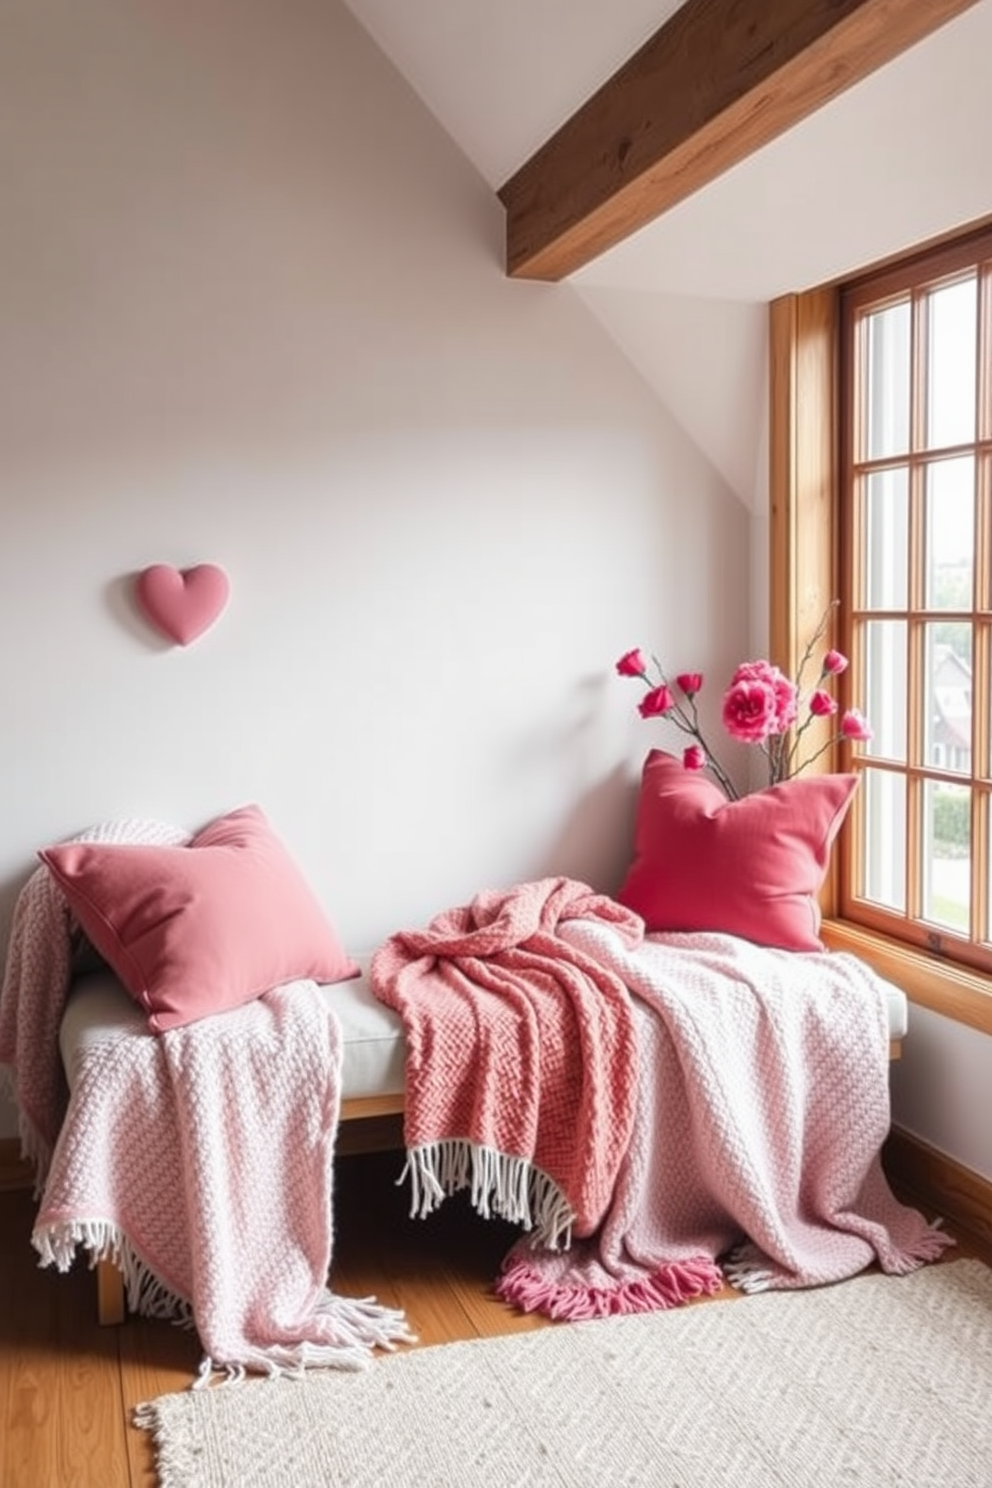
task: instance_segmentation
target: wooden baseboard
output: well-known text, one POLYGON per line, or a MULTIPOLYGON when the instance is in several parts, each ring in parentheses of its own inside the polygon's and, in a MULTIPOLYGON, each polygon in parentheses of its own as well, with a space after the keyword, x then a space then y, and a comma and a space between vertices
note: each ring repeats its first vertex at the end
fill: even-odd
POLYGON ((992 1182, 948 1156, 916 1136, 899 1128, 894 1127, 884 1147, 883 1164, 893 1186, 913 1197, 923 1206, 943 1216, 953 1225, 968 1231, 985 1245, 992 1248, 992 1182))
POLYGON ((16 1138, 0 1138, 0 1191, 33 1187, 33 1172, 30 1164, 20 1156, 20 1141, 16 1138))

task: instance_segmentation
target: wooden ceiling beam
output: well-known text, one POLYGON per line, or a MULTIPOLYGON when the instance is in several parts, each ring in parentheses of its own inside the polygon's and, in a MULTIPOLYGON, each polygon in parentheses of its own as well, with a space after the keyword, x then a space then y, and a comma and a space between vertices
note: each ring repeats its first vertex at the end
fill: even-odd
POLYGON ((974 0, 689 0, 498 190, 506 212, 506 267, 510 277, 561 280, 799 122, 814 111, 978 1, 974 0))

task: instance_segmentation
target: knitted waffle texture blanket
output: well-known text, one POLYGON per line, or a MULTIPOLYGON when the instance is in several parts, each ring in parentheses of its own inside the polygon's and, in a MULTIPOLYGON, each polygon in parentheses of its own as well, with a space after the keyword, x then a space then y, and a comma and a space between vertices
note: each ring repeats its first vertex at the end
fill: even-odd
MULTIPOLYGON (((29 879, 17 902, 0 1005, 0 1061, 19 1113, 23 1150, 35 1162, 40 1203, 32 1236, 42 1264, 68 1270, 78 1249, 121 1265, 131 1308, 150 1315, 180 1316, 196 1326, 205 1352, 198 1383, 255 1372, 273 1375, 323 1365, 357 1368, 368 1362, 373 1348, 410 1338, 402 1314, 370 1301, 336 1297, 327 1287, 333 1236, 333 1155, 339 1109, 340 1031, 311 981, 287 984, 242 1007, 165 1033, 126 1033, 87 1052, 70 1095, 62 1071, 57 1034, 70 982, 71 916, 45 867, 29 879)), ((86 840, 184 843, 183 833, 154 823, 112 823, 86 834, 86 840)))
POLYGON ((746 1291, 807 1287, 844 1279, 876 1262, 884 1272, 903 1273, 938 1257, 950 1240, 891 1193, 879 1157, 890 1124, 886 990, 871 970, 851 955, 774 951, 728 935, 644 935, 642 921, 571 879, 548 879, 485 895, 435 918, 425 930, 394 935, 372 961, 373 989, 403 1017, 408 1041, 406 1141, 413 1213, 427 1216, 450 1192, 466 1187, 478 1212, 511 1218, 525 1231, 505 1261, 496 1290, 514 1305, 569 1320, 668 1307, 733 1283, 746 1291))
POLYGON ((636 1047, 631 998, 621 977, 559 934, 564 922, 581 917, 613 926, 623 943, 634 945, 643 937, 643 921, 616 902, 569 878, 549 878, 479 895, 467 905, 441 913, 422 931, 397 932, 374 955, 370 973, 375 994, 403 1017, 407 1042, 405 1134, 414 1213, 427 1216, 448 1193, 469 1187, 474 1207, 524 1225, 542 1244, 554 1249, 596 1228, 606 1210, 631 1135, 636 1087, 636 1047))
POLYGON ((521 1241, 506 1259, 496 1290, 521 1308, 574 1319, 669 1307, 730 1282, 746 1292, 813 1287, 849 1278, 874 1263, 885 1273, 903 1274, 939 1257, 951 1239, 893 1196, 879 1157, 890 1123, 886 991, 865 963, 846 954, 773 951, 729 935, 652 935, 628 949, 608 927, 584 923, 564 926, 561 934, 626 982, 637 1008, 638 1064, 635 1120, 607 1214, 596 1234, 557 1256, 521 1241))

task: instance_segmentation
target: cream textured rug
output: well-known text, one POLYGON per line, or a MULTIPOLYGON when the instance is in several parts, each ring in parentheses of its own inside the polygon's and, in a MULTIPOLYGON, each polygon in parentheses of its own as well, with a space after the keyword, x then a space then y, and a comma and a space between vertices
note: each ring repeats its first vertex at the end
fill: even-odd
POLYGON ((992 1272, 976 1260, 957 1260, 900 1277, 866 1276, 814 1291, 764 1294, 611 1320, 561 1324, 515 1336, 417 1349, 383 1357, 358 1374, 324 1370, 299 1379, 260 1380, 162 1397, 142 1410, 155 1436, 161 1488, 566 1488, 929 1488, 989 1488, 992 1483, 992 1272))

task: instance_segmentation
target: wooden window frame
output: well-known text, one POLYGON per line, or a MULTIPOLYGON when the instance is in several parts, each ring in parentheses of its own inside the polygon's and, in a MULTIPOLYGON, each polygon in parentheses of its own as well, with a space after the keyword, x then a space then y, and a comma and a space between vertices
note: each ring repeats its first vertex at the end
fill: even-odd
MULTIPOLYGON (((769 633, 771 657, 791 675, 829 601, 840 593, 839 512, 840 490, 840 415, 838 389, 841 342, 840 284, 784 296, 770 304, 769 329, 770 426, 769 495, 770 582, 769 633)), ((845 850, 847 831, 843 831, 821 897, 824 942, 832 949, 852 951, 904 989, 912 1002, 992 1035, 992 977, 944 954, 935 954, 839 916, 838 858, 845 850)), ((840 748, 822 757, 824 768, 843 768, 845 762, 840 748)), ((972 231, 988 229, 992 221, 975 224, 972 231)))

